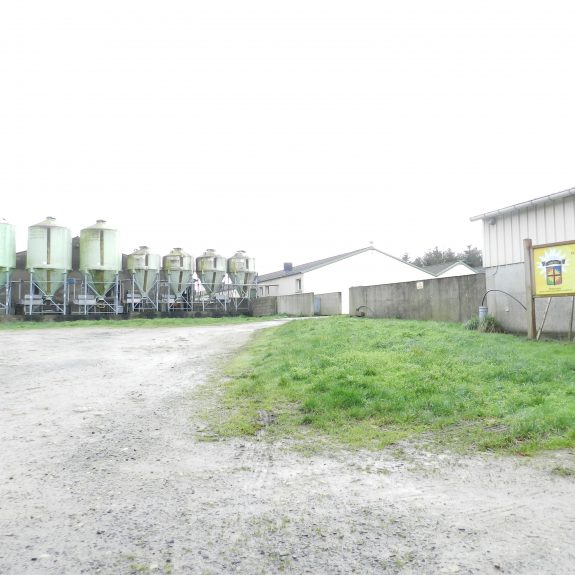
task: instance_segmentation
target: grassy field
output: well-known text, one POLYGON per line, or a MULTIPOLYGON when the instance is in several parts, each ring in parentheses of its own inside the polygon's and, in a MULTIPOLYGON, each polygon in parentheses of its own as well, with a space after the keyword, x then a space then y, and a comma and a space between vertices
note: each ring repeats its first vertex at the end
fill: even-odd
POLYGON ((140 318, 121 320, 86 320, 82 319, 77 321, 48 321, 38 322, 32 321, 6 322, 0 323, 0 331, 7 330, 42 329, 99 327, 102 328, 145 328, 149 329, 162 327, 178 327, 211 326, 264 321, 276 318, 272 317, 226 316, 228 317, 214 318, 209 317, 199 318, 154 318, 152 319, 140 318))
POLYGON ((375 320, 339 317, 320 320, 298 321, 258 334, 253 342, 227 369, 223 395, 223 414, 219 413, 215 431, 221 435, 254 434, 264 425, 271 436, 331 437, 347 445, 378 448, 404 438, 413 438, 463 449, 489 449, 530 453, 542 449, 575 446, 575 345, 556 342, 531 342, 515 336, 468 331, 456 324, 391 320, 375 320))

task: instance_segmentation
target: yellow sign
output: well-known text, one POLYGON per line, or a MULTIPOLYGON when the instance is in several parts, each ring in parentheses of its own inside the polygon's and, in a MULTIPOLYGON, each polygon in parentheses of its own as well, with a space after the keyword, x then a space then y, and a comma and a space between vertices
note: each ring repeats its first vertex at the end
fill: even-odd
POLYGON ((533 262, 534 284, 535 296, 558 296, 575 295, 575 242, 570 243, 552 244, 533 247, 533 262))

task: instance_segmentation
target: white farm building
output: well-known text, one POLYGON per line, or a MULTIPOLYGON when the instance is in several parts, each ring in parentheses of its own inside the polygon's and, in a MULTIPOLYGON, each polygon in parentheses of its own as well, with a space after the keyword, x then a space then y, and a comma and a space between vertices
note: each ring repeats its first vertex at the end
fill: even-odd
MULTIPOLYGON (((526 293, 523 239, 531 239, 534 245, 564 242, 575 242, 575 188, 567 190, 492 211, 472 217, 470 221, 482 221, 484 238, 483 263, 485 269, 487 290, 501 290, 491 292, 487 297, 488 312, 493 315, 510 331, 524 332, 527 328, 527 313, 517 301, 526 306, 528 298, 526 293)), ((554 297, 549 308, 549 315, 545 324, 545 332, 564 333, 568 331, 571 314, 572 297, 554 297)), ((536 298, 537 325, 539 326, 547 303, 547 299, 536 298)))
POLYGON ((282 270, 258 276, 259 296, 278 296, 312 292, 316 294, 341 293, 341 313, 349 315, 349 291, 350 287, 424 280, 434 278, 434 275, 373 247, 369 246, 361 249, 296 266, 286 263, 282 270))
POLYGON ((424 270, 438 278, 454 277, 468 275, 473 275, 483 271, 482 269, 474 269, 466 263, 462 261, 455 261, 457 262, 442 263, 423 267, 424 270))

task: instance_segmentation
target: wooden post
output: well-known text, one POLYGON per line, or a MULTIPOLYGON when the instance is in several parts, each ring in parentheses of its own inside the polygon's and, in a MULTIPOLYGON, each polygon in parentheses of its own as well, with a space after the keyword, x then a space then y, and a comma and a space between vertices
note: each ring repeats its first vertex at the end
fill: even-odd
POLYGON ((570 342, 572 340, 573 330, 573 321, 575 306, 575 296, 572 296, 571 314, 570 318, 569 331, 569 337, 568 341, 570 342))
POLYGON ((532 263, 532 239, 523 239, 524 255, 525 281, 526 297, 527 319, 527 339, 533 339, 536 337, 536 328, 535 305, 532 263))

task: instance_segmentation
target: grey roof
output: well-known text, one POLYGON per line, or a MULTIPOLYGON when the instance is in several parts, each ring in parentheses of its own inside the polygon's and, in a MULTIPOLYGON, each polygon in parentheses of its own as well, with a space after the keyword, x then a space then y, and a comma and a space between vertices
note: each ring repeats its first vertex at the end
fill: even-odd
POLYGON ((448 269, 453 266, 453 261, 448 263, 443 263, 426 266, 423 266, 422 269, 435 276, 439 275, 448 269))
POLYGON ((466 263, 464 261, 458 260, 459 261, 437 264, 429 266, 423 266, 421 269, 435 276, 439 276, 450 269, 460 264, 477 273, 477 269, 470 266, 466 263))
POLYGON ((493 218, 503 214, 524 208, 541 204, 550 201, 555 201, 566 197, 575 196, 575 188, 570 188, 570 189, 559 192, 524 202, 516 204, 490 212, 471 217, 469 221, 475 221, 489 218, 493 218))
POLYGON ((367 251, 373 250, 415 268, 422 269, 409 263, 404 262, 398 258, 380 250, 372 246, 369 246, 364 248, 330 257, 299 265, 293 267, 291 271, 281 270, 265 274, 258 275, 258 282, 269 281, 308 272, 340 261, 367 251))

